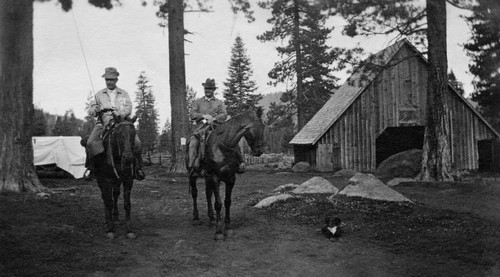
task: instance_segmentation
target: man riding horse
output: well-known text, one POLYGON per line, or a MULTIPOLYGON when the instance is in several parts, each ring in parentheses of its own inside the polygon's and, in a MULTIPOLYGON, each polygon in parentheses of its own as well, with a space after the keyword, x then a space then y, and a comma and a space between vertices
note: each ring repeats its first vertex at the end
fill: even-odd
MULTIPOLYGON (((195 100, 192 105, 190 114, 190 118, 195 126, 192 134, 189 140, 188 170, 191 169, 193 174, 200 174, 200 162, 203 158, 205 150, 205 141, 209 132, 214 129, 217 123, 221 123, 225 121, 227 117, 226 107, 222 101, 214 96, 214 93, 217 88, 214 79, 208 78, 205 83, 202 83, 205 96, 195 100)), ((238 149, 237 151, 238 155, 239 165, 237 173, 244 173, 245 169, 244 159, 238 149)))
MULTIPOLYGON (((114 117, 118 117, 125 118, 129 117, 132 111, 132 103, 128 93, 124 90, 116 86, 118 79, 119 73, 115 67, 107 67, 104 74, 102 76, 105 80, 106 88, 99 91, 95 94, 95 98, 91 102, 88 114, 95 117, 98 116, 98 122, 94 127, 86 143, 86 147, 87 157, 85 165, 89 172, 86 176, 86 179, 92 179, 94 171, 94 156, 104 151, 104 147, 102 144, 102 138, 104 133, 112 128, 114 121, 114 117)), ((135 139, 134 153, 136 168, 134 172, 134 178, 140 180, 144 179, 145 175, 142 168, 141 143, 136 134, 135 139)))

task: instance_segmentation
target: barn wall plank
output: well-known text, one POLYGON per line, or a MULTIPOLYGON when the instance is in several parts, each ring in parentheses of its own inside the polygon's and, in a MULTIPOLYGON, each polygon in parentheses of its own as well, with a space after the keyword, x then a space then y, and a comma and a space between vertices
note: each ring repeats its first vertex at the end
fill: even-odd
MULTIPOLYGON (((397 58, 405 60, 391 67, 383 69, 375 79, 323 136, 320 140, 320 144, 329 144, 330 146, 318 146, 315 160, 318 164, 318 168, 323 167, 326 171, 336 163, 342 168, 373 172, 376 164, 376 138, 388 127, 399 127, 399 108, 409 103, 414 105, 417 109, 417 125, 424 126, 426 122, 427 80, 427 67, 420 57, 404 58, 413 52, 406 49, 402 52, 397 54, 397 58)), ((450 119, 450 142, 452 161, 456 169, 474 169, 478 167, 477 141, 483 139, 490 139, 496 136, 463 101, 459 96, 450 93, 446 98, 450 119)))

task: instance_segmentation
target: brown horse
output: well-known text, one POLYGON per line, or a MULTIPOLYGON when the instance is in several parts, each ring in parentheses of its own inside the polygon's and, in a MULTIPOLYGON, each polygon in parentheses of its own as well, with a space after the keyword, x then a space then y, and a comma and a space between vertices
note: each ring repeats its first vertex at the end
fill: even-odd
POLYGON ((115 237, 115 221, 119 221, 118 202, 121 187, 123 184, 124 195, 123 193, 127 238, 136 238, 135 233, 131 230, 129 222, 130 218, 131 206, 130 197, 133 184, 134 156, 133 152, 136 132, 133 124, 135 120, 122 119, 115 117, 115 125, 104 138, 105 152, 95 157, 95 174, 99 188, 100 188, 105 209, 105 218, 107 229, 107 235, 110 239, 115 237))
MULTIPOLYGON (((213 132, 207 138, 204 156, 200 163, 201 169, 205 171, 205 187, 208 209, 208 217, 212 226, 215 220, 216 228, 215 239, 219 240, 232 234, 230 215, 231 197, 236 178, 235 174, 239 165, 238 156, 238 142, 244 136, 252 151, 252 155, 257 156, 262 155, 264 125, 261 118, 262 114, 262 110, 258 109, 255 111, 248 111, 236 116, 217 126, 213 132), (225 210, 224 225, 221 221, 221 215, 222 203, 220 195, 220 181, 224 182, 225 186, 225 198, 224 202, 225 210), (212 203, 212 195, 215 199, 215 218, 212 203)), ((194 169, 188 168, 190 188, 193 200, 193 221, 199 222, 199 215, 197 205, 197 195, 198 191, 196 185, 197 175, 193 174, 194 169)))

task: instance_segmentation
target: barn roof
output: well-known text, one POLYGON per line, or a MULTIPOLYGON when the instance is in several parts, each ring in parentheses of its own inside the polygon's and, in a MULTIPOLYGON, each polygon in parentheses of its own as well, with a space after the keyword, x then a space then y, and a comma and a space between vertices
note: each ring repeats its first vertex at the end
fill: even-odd
MULTIPOLYGON (((357 69, 313 117, 294 137, 289 144, 304 145, 313 145, 318 141, 352 104, 355 100, 374 79, 383 68, 390 61, 403 45, 407 44, 411 48, 426 62, 425 58, 406 38, 398 41, 381 51, 369 57, 366 64, 357 69)), ((462 99, 485 124, 499 137, 500 136, 491 126, 472 106, 463 96, 457 93, 462 99)))
MULTIPOLYGON (((361 93, 365 87, 369 85, 377 75, 379 70, 375 67, 365 65, 356 70, 336 92, 331 97, 324 105, 289 143, 292 144, 315 144, 320 137, 328 130, 361 93)), ((373 55, 369 58, 371 63, 383 66, 389 62, 406 40, 404 39, 395 43, 383 50, 373 55)))

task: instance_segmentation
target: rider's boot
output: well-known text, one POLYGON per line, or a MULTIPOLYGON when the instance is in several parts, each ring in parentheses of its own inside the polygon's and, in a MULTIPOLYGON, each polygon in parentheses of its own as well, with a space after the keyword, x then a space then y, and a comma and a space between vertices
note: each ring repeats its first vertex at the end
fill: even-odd
POLYGON ((236 150, 237 158, 239 163, 238 167, 236 171, 236 173, 241 174, 245 172, 245 164, 244 159, 242 153, 241 154, 239 147, 237 151, 236 150))
POLYGON ((245 173, 245 163, 240 163, 237 169, 236 173, 240 174, 245 173))
POLYGON ((135 163, 134 178, 140 181, 145 179, 145 174, 142 169, 143 165, 142 156, 140 152, 136 152, 134 153, 135 159, 135 163))
POLYGON ((84 173, 84 177, 83 175, 84 180, 88 181, 92 181, 95 178, 94 165, 93 159, 89 158, 88 151, 87 149, 86 151, 86 159, 85 164, 86 170, 84 173))
POLYGON ((198 149, 200 142, 199 143, 199 138, 195 136, 193 136, 190 141, 189 143, 188 162, 188 171, 189 169, 192 176, 199 177, 200 165, 200 161, 198 153, 199 153, 198 149))

